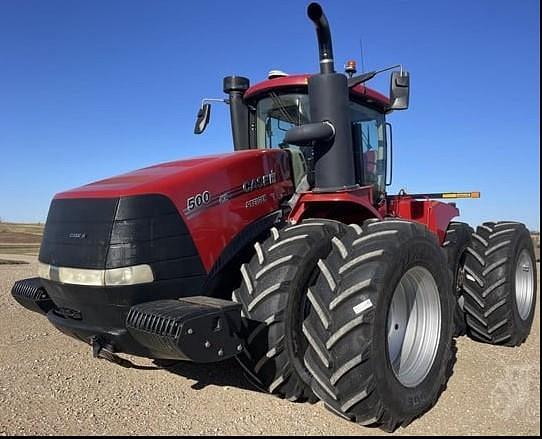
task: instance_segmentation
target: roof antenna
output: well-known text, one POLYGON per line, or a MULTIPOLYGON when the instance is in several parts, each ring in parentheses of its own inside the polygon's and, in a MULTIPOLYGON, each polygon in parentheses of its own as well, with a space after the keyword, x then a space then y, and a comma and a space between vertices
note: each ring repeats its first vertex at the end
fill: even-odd
POLYGON ((360 47, 361 65, 361 73, 364 73, 365 71, 365 60, 363 48, 363 43, 362 38, 360 35, 359 43, 360 47))

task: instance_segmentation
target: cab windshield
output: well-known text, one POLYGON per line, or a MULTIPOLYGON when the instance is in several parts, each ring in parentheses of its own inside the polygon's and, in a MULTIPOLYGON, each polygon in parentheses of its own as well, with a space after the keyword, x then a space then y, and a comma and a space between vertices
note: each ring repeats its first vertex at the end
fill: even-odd
POLYGON ((285 94, 279 95, 272 92, 269 96, 260 100, 257 105, 257 143, 260 148, 278 148, 290 147, 290 145, 284 143, 284 138, 287 131, 294 126, 309 123, 309 119, 308 96, 301 94, 285 94))
MULTIPOLYGON (((355 102, 350 102, 350 112, 355 165, 358 184, 365 186, 373 185, 377 196, 385 193, 386 177, 386 141, 385 116, 377 111, 355 102)), ((286 148, 290 151, 294 151, 304 159, 303 167, 311 169, 312 155, 312 147, 299 147, 285 143, 284 138, 288 130, 292 127, 310 122, 309 101, 307 94, 293 93, 280 94, 272 93, 257 102, 256 109, 257 148, 286 148)))

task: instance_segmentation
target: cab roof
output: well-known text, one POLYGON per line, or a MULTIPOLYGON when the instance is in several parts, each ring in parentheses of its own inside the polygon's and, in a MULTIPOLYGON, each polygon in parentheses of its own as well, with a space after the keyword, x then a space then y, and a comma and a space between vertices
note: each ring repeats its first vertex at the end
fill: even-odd
MULTIPOLYGON (((271 90, 276 90, 284 88, 299 87, 307 87, 309 78, 313 75, 307 74, 302 74, 300 75, 294 75, 265 80, 254 85, 247 90, 244 95, 244 99, 250 99, 267 92, 271 90)), ((389 106, 389 99, 385 96, 378 92, 365 86, 360 84, 352 88, 351 94, 363 101, 385 109, 389 106)))

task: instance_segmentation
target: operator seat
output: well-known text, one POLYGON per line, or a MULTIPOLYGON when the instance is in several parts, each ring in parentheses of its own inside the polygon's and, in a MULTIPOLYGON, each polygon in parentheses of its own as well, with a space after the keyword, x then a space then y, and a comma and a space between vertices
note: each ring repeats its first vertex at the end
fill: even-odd
POLYGON ((310 187, 307 176, 307 165, 305 157, 302 151, 297 147, 287 147, 283 149, 288 151, 290 156, 291 162, 292 177, 293 179, 295 190, 294 194, 288 202, 291 208, 295 205, 300 193, 309 190, 310 187))
POLYGON ((363 159, 365 179, 369 179, 374 180, 375 176, 377 172, 377 150, 369 150, 363 153, 363 159))

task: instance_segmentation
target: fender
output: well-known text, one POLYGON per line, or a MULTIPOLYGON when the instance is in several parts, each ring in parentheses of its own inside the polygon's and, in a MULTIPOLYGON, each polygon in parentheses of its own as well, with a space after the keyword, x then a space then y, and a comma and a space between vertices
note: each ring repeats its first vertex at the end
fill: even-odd
POLYGON ((308 217, 319 217, 341 221, 347 223, 359 223, 368 218, 375 218, 382 219, 383 215, 373 206, 373 190, 371 186, 366 186, 353 189, 349 189, 330 193, 322 192, 304 192, 300 194, 298 199, 289 216, 289 222, 296 223, 308 217))
POLYGON ((254 250, 253 246, 255 242, 269 234, 270 229, 274 226, 280 227, 279 225, 283 220, 283 210, 277 210, 255 221, 247 226, 237 235, 232 239, 222 252, 207 275, 206 281, 201 290, 203 294, 225 299, 229 300, 231 297, 231 291, 238 287, 241 280, 240 266, 248 260, 254 250))
POLYGON ((452 219, 460 214, 459 210, 454 203, 445 203, 429 199, 417 200, 409 196, 392 196, 388 198, 390 215, 413 221, 419 222, 427 226, 431 231, 437 235, 440 244, 443 244, 448 226, 452 219))
POLYGON ((317 217, 337 220, 346 223, 360 223, 369 218, 375 218, 394 217, 417 222, 424 224, 436 235, 441 245, 444 241, 448 226, 453 218, 459 216, 459 211, 454 203, 445 203, 429 199, 419 200, 406 196, 400 197, 392 196, 388 197, 387 201, 378 211, 373 204, 373 191, 371 186, 331 193, 305 192, 300 194, 298 199, 288 218, 291 223, 296 223, 306 218, 317 217))

